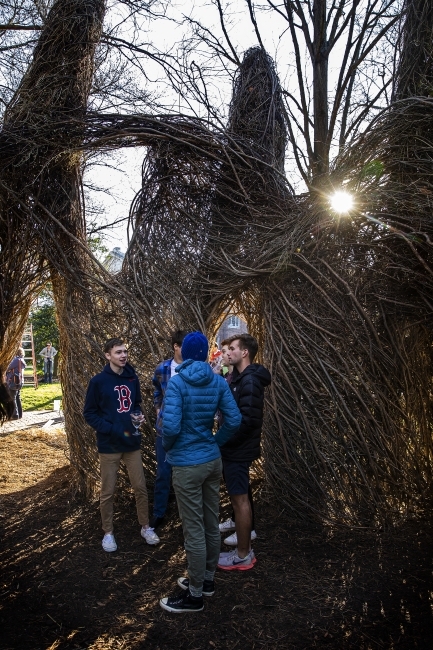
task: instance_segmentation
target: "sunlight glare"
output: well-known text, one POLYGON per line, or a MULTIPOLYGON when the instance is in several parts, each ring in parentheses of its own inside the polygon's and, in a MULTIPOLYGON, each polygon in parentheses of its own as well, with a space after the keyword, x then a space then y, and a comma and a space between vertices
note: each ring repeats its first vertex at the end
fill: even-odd
POLYGON ((353 209, 354 205, 353 196, 347 192, 343 191, 336 191, 330 198, 330 202, 332 209, 336 212, 341 214, 346 213, 353 209))

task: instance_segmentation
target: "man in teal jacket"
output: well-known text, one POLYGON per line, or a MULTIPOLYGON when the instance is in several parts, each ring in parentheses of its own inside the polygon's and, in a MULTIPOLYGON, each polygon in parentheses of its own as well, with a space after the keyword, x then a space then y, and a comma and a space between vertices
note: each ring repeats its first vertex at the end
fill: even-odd
POLYGON ((187 334, 182 344, 182 363, 168 383, 164 403, 162 444, 167 453, 167 460, 172 466, 172 478, 183 528, 188 566, 188 578, 178 578, 178 584, 184 591, 178 595, 162 598, 159 603, 163 609, 175 613, 201 611, 203 607, 203 595, 212 596, 214 592, 214 575, 220 552, 220 538, 218 517, 219 509, 219 495, 222 466, 220 449, 239 428, 241 421, 241 414, 226 382, 221 376, 214 374, 206 361, 208 353, 208 341, 200 331, 187 334), (223 425, 213 436, 214 416, 219 409, 224 417, 223 425))

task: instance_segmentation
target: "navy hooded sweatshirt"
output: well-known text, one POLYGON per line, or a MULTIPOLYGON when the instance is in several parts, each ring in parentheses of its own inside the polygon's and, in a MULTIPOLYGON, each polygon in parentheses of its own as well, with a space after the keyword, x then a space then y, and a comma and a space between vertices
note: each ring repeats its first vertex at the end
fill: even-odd
POLYGON ((134 428, 131 420, 130 413, 141 404, 141 397, 139 381, 134 369, 131 365, 126 364, 121 375, 112 371, 108 363, 102 371, 90 380, 87 391, 84 409, 84 417, 86 421, 96 432, 98 449, 99 453, 109 453, 130 452, 140 448, 141 436, 133 436, 134 428))

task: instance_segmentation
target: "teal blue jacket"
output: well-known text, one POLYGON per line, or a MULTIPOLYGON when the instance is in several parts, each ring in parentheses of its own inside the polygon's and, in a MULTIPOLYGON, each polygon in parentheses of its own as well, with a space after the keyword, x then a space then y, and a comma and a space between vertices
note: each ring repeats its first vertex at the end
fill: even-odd
POLYGON ((241 415, 227 383, 221 376, 213 373, 208 363, 189 359, 176 368, 176 374, 168 381, 164 402, 162 443, 166 453, 167 461, 174 466, 186 466, 202 464, 220 458, 220 446, 224 445, 239 428, 241 421, 241 415), (213 436, 214 418, 216 410, 220 410, 224 418, 223 424, 217 433, 213 436))

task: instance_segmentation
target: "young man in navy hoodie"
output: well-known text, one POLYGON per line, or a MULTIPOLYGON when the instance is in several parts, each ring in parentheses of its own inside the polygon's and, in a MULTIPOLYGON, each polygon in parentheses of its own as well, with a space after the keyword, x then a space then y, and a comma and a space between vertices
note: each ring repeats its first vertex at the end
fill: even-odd
POLYGON ((160 541, 153 529, 149 527, 148 498, 140 450, 141 436, 134 428, 130 415, 134 410, 141 409, 141 395, 139 381, 134 369, 127 361, 127 350, 122 339, 113 337, 105 343, 104 352, 108 362, 102 371, 90 380, 87 391, 84 409, 84 418, 89 425, 96 430, 97 443, 100 461, 101 484, 100 499, 100 509, 104 534, 101 547, 107 552, 116 551, 117 546, 113 533, 113 501, 118 469, 121 459, 125 463, 135 496, 138 519, 141 526, 141 535, 149 545, 155 545, 160 541))

